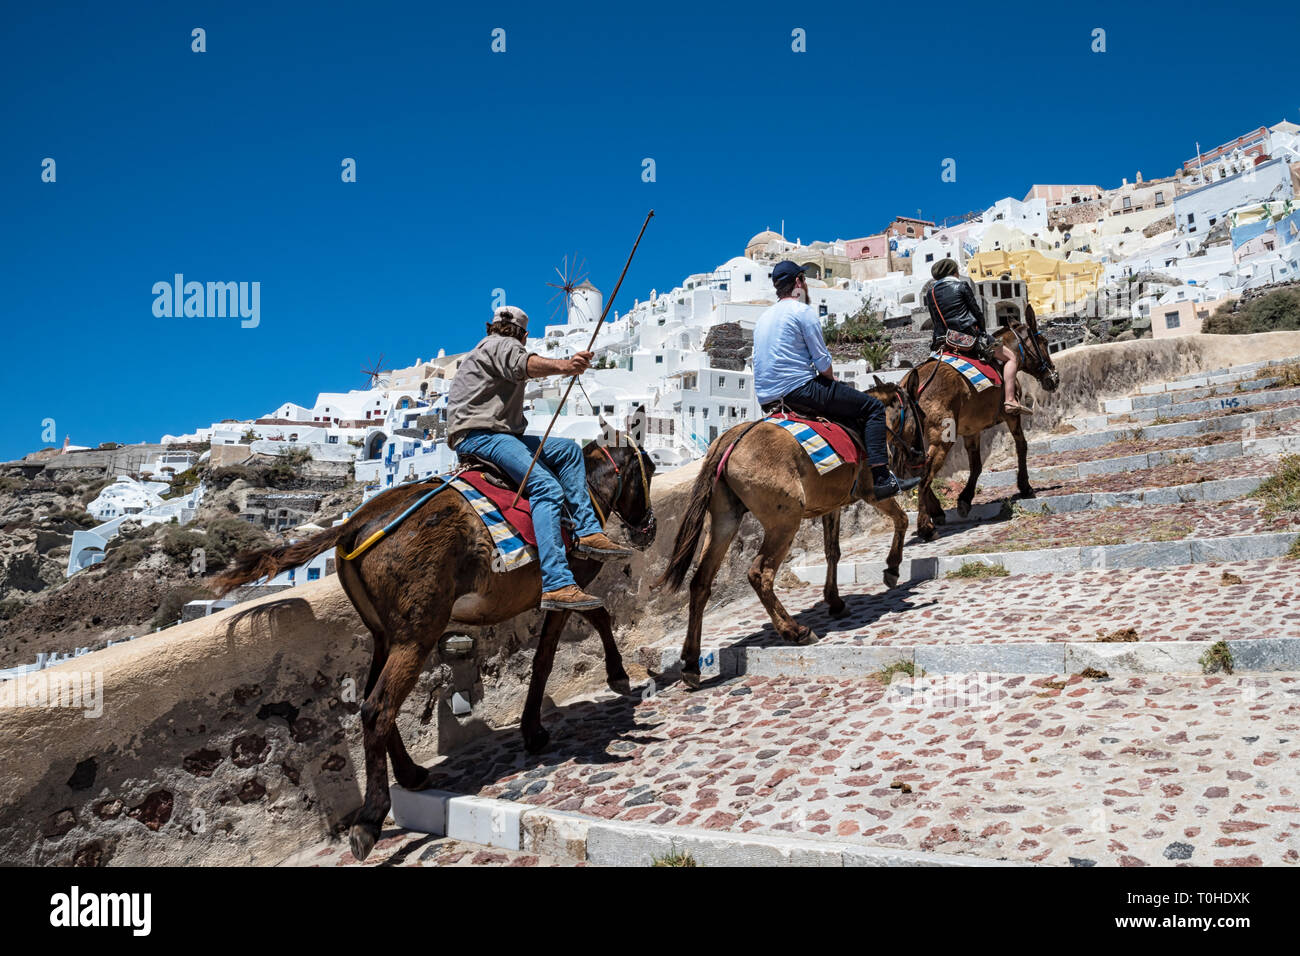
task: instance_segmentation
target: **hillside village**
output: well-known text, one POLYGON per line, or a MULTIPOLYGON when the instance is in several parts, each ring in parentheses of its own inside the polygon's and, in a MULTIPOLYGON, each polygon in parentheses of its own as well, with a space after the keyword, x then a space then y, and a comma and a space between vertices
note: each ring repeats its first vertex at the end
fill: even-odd
MULTIPOLYGON (((785 258, 808 266, 813 305, 824 319, 840 377, 855 385, 878 373, 894 380, 929 351, 929 316, 917 296, 936 260, 950 256, 976 284, 991 323, 1002 324, 1033 312, 1056 352, 1093 342, 1196 334, 1213 314, 1295 279, 1300 268, 1300 126, 1286 121, 1257 128, 1185 160, 1170 176, 1123 178, 1119 186, 1033 184, 1023 198, 1003 197, 984 210, 937 221, 899 216, 873 235, 809 242, 765 228, 736 249, 737 255, 662 292, 655 288, 612 317, 596 343, 596 363, 565 406, 553 433, 583 441, 597 438, 607 424, 633 428, 662 469, 697 459, 720 432, 759 413, 752 386, 751 340, 755 320, 772 301, 771 266, 785 258)), ((441 353, 403 367, 374 370, 367 389, 320 393, 309 406, 288 401, 255 420, 221 420, 149 445, 47 448, 0 466, 0 519, 6 538, 0 558, 0 667, 28 667, 225 607, 243 595, 215 604, 197 581, 242 547, 327 526, 385 488, 454 469, 455 457, 445 444, 446 395, 462 356, 441 353)), ((588 280, 572 289, 563 322, 535 329, 528 348, 552 358, 583 350, 604 307, 603 293, 588 280)), ((528 392, 530 431, 542 432, 559 403, 565 382, 538 379, 528 392)), ((332 553, 262 586, 288 587, 332 572, 332 553)))

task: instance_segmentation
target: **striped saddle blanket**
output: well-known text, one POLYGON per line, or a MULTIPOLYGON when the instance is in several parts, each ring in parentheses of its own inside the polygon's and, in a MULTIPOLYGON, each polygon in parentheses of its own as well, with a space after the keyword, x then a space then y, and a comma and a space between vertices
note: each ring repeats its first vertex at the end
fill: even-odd
POLYGON ((797 439, 814 464, 819 474, 824 474, 845 463, 856 464, 861 458, 860 449, 843 427, 833 423, 800 418, 787 414, 769 415, 763 420, 783 427, 797 439))
POLYGON ((978 392, 991 387, 1000 386, 1002 382, 1001 375, 989 364, 966 357, 945 352, 940 356, 940 360, 951 366, 963 375, 978 392))
MULTIPOLYGON (((480 471, 466 470, 451 477, 448 482, 474 509, 486 527, 496 548, 492 569, 499 572, 512 571, 537 559, 536 538, 528 500, 521 498, 516 507, 511 508, 514 492, 488 481, 480 471)), ((570 536, 565 529, 566 544, 570 536)))

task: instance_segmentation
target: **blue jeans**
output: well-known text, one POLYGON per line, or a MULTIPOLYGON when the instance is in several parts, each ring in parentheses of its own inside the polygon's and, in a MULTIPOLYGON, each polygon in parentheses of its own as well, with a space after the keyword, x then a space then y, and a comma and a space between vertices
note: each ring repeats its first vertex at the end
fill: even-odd
MULTIPOLYGON (((525 488, 537 540, 543 591, 554 591, 576 583, 567 561, 561 530, 561 518, 566 507, 575 524, 575 533, 580 537, 602 531, 589 497, 585 464, 580 446, 572 440, 553 438, 547 440, 525 488)), ((454 449, 457 453, 474 454, 499 466, 517 483, 522 479, 541 441, 540 437, 483 431, 471 431, 454 449)))

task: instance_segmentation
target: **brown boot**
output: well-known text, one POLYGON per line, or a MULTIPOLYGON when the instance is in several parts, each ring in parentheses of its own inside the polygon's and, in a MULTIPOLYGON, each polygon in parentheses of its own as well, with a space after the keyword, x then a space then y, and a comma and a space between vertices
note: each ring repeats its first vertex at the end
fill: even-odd
POLYGON ((556 590, 542 593, 539 607, 543 610, 584 610, 599 607, 604 604, 601 599, 584 592, 574 584, 556 590))
POLYGON ((603 560, 609 558, 627 558, 634 554, 632 550, 618 546, 602 532, 579 537, 576 546, 576 551, 580 556, 603 560))

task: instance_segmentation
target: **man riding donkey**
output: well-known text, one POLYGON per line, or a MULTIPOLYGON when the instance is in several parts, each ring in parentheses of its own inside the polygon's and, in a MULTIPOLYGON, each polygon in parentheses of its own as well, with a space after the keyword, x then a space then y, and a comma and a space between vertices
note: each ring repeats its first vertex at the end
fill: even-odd
POLYGON ((629 558, 633 552, 614 543, 602 531, 587 489, 587 474, 581 449, 575 441, 526 435, 523 405, 526 379, 556 375, 575 376, 589 369, 592 352, 579 352, 567 359, 548 359, 526 351, 528 317, 521 308, 506 306, 496 311, 485 338, 461 361, 448 394, 448 445, 460 455, 471 455, 496 465, 517 484, 529 473, 524 492, 529 501, 542 577, 541 609, 563 611, 600 608, 602 600, 579 589, 567 560, 561 525, 566 510, 572 519, 577 539, 574 550, 582 557, 598 560, 629 558), (540 444, 542 450, 530 474, 528 469, 540 444))
POLYGON ((763 528, 763 536, 747 576, 780 638, 800 645, 816 642, 817 634, 791 616, 775 592, 776 575, 805 519, 821 518, 826 558, 825 600, 832 617, 848 613, 838 584, 840 518, 843 507, 865 500, 888 520, 893 530, 882 578, 887 587, 897 586, 908 519, 895 496, 917 481, 899 482, 888 465, 887 434, 898 434, 904 412, 897 385, 877 379, 870 393, 862 393, 835 380, 831 361, 800 265, 787 261, 776 264, 772 278, 780 300, 758 317, 754 335, 755 390, 765 411, 780 406, 805 417, 838 419, 863 436, 866 455, 847 464, 836 454, 815 462, 800 432, 808 432, 821 442, 825 435, 788 418, 768 417, 735 425, 712 441, 691 490, 669 561, 657 584, 675 590, 682 586, 703 537, 701 559, 690 581, 687 630, 682 649, 682 679, 689 687, 700 687, 703 616, 715 578, 746 514, 751 514, 763 528))
POLYGON ((1004 412, 1010 415, 1032 414, 1030 410, 1018 402, 1015 393, 1019 359, 1015 352, 993 339, 986 330, 986 321, 970 280, 960 278, 957 261, 944 257, 931 268, 932 280, 923 286, 921 293, 932 319, 932 351, 937 353, 944 349, 964 346, 964 350, 984 360, 1001 364, 1003 370, 1004 412))
POLYGON ((804 267, 786 259, 773 268, 772 279, 779 300, 759 317, 755 324, 753 361, 756 397, 765 412, 783 406, 801 416, 830 418, 851 424, 861 433, 873 484, 872 497, 882 501, 917 485, 919 478, 900 483, 890 469, 886 441, 887 428, 884 404, 872 395, 859 391, 835 379, 831 354, 825 345, 821 322, 812 308, 804 267))

